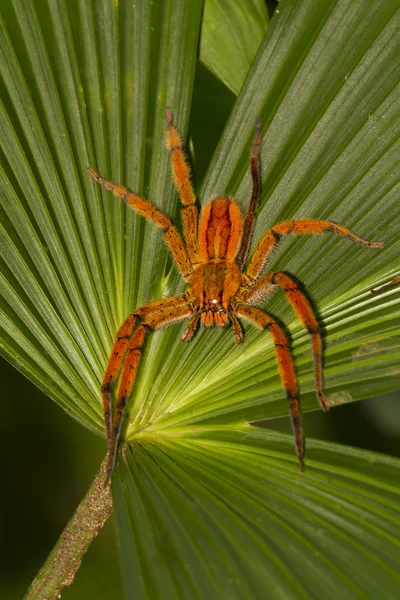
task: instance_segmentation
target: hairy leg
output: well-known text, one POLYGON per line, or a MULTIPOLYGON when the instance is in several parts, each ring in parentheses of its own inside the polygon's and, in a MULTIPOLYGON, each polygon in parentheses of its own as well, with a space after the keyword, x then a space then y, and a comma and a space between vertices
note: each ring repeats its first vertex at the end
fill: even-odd
POLYGON ((121 367, 123 361, 135 326, 140 319, 135 313, 131 313, 125 320, 117 332, 116 339, 111 350, 101 389, 102 393, 102 400, 108 446, 109 450, 112 437, 113 437, 112 420, 112 397, 116 382, 119 376, 121 367))
POLYGON ((133 385, 141 355, 140 349, 143 343, 146 332, 172 323, 190 316, 193 312, 189 305, 187 295, 168 298, 153 302, 138 309, 129 315, 118 330, 115 343, 112 348, 103 381, 102 390, 102 397, 109 453, 108 476, 106 483, 108 483, 114 466, 120 429, 122 422, 122 414, 126 401, 130 394, 129 387, 133 385), (113 423, 112 416, 112 399, 115 388, 122 371, 123 370, 118 392, 117 404, 113 423))
POLYGON ((182 217, 186 242, 190 259, 193 265, 197 265, 201 262, 198 237, 198 210, 195 203, 196 199, 190 179, 190 168, 186 159, 183 148, 183 140, 174 125, 172 112, 168 107, 166 111, 167 129, 167 146, 171 154, 172 168, 175 184, 183 205, 182 210, 182 217))
POLYGON ((349 239, 354 242, 367 247, 378 248, 382 248, 384 244, 380 242, 369 242, 364 240, 351 232, 347 229, 331 221, 315 220, 309 220, 289 221, 278 224, 266 231, 256 247, 247 269, 246 273, 252 281, 256 280, 265 264, 267 263, 282 237, 290 234, 297 235, 306 234, 310 235, 321 234, 327 232, 333 233, 349 239))
POLYGON ((200 311, 193 316, 188 325, 188 326, 183 333, 181 338, 183 342, 188 342, 192 340, 196 332, 199 320, 200 320, 201 315, 200 311))
POLYGON ((246 259, 256 220, 255 213, 258 207, 260 198, 261 186, 260 157, 262 134, 261 119, 256 119, 256 128, 252 148, 250 167, 253 183, 251 200, 250 201, 247 214, 244 220, 243 231, 240 247, 236 257, 236 263, 241 267, 242 267, 246 259))
POLYGON ((234 336, 234 342, 239 343, 243 341, 243 331, 240 323, 238 318, 236 317, 235 313, 231 312, 229 316, 232 322, 232 329, 234 336))
POLYGON ((260 309, 249 305, 238 305, 236 312, 237 315, 250 321, 254 324, 270 332, 273 338, 282 383, 286 391, 289 404, 289 410, 291 422, 295 438, 295 445, 301 471, 305 470, 304 457, 305 452, 303 435, 301 423, 298 388, 292 356, 288 341, 281 327, 273 317, 260 309))
POLYGON ((106 486, 110 479, 115 465, 117 455, 119 438, 123 421, 125 406, 132 392, 142 356, 142 348, 146 335, 151 329, 141 322, 134 331, 128 346, 120 382, 113 422, 112 436, 109 441, 109 450, 107 466, 107 473, 106 486))
POLYGON ((122 197, 131 208, 152 222, 163 230, 165 239, 171 251, 177 265, 183 277, 187 280, 193 272, 193 268, 183 241, 176 228, 168 217, 154 206, 147 200, 131 192, 126 188, 103 178, 93 169, 89 168, 88 173, 95 181, 118 197, 122 197))
POLYGON ((328 409, 323 391, 322 347, 322 340, 319 331, 319 326, 313 310, 308 300, 302 291, 300 290, 296 281, 287 275, 281 272, 267 273, 261 277, 247 290, 242 295, 243 301, 251 303, 265 298, 279 286, 284 292, 295 313, 303 325, 308 331, 311 337, 314 368, 314 375, 317 397, 322 410, 327 411, 328 409))

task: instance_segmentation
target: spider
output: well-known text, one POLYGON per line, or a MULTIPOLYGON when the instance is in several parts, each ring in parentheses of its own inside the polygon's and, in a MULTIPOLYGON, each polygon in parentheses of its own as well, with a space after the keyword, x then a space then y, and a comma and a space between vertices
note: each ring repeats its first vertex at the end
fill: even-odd
POLYGON ((89 167, 88 172, 95 181, 121 198, 134 210, 162 229, 167 244, 178 269, 189 287, 182 295, 155 300, 133 311, 120 326, 111 351, 102 386, 102 397, 108 447, 108 456, 106 486, 110 481, 116 460, 125 406, 132 393, 139 367, 145 338, 148 333, 185 319, 190 319, 181 339, 186 343, 192 340, 200 322, 205 328, 232 326, 235 343, 244 340, 240 319, 246 320, 271 334, 275 349, 281 380, 286 392, 300 470, 304 470, 304 439, 300 419, 299 395, 292 354, 285 331, 274 317, 257 306, 274 290, 280 287, 311 338, 316 392, 321 409, 328 410, 323 390, 322 355, 322 343, 318 322, 309 302, 293 278, 281 271, 262 273, 281 239, 288 235, 334 233, 367 247, 382 248, 382 243, 365 241, 345 228, 331 221, 313 219, 285 221, 273 226, 263 234, 245 268, 260 198, 261 179, 260 170, 260 154, 262 134, 261 121, 257 118, 250 160, 252 192, 247 214, 244 219, 235 198, 228 196, 215 196, 203 206, 200 215, 196 203, 196 198, 190 179, 190 170, 183 148, 183 141, 174 124, 172 112, 168 107, 166 113, 167 130, 166 143, 171 156, 173 178, 182 203, 183 238, 170 219, 148 201, 122 186, 102 178, 97 172, 89 167), (117 394, 115 411, 113 416, 113 393, 117 394))

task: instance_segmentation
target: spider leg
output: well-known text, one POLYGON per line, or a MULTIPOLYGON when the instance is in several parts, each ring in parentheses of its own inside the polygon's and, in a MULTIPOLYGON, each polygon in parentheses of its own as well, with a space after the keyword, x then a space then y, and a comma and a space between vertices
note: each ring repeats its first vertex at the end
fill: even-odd
POLYGON ((129 343, 120 383, 113 423, 112 435, 109 441, 109 450, 107 466, 107 476, 106 485, 110 479, 115 465, 120 434, 124 416, 123 412, 127 401, 130 397, 139 367, 142 355, 141 349, 144 342, 146 333, 151 329, 141 322, 134 332, 129 343))
POLYGON ((304 234, 313 235, 328 232, 333 233, 347 238, 354 242, 367 247, 378 248, 382 248, 384 244, 380 242, 368 242, 359 237, 340 225, 330 221, 318 220, 311 220, 286 221, 276 225, 265 232, 258 244, 249 263, 246 273, 253 281, 257 279, 262 269, 270 258, 282 237, 291 234, 297 235, 304 234))
POLYGON ((229 316, 232 322, 232 329, 234 336, 234 341, 238 343, 242 342, 243 340, 243 331, 240 323, 234 312, 230 312, 229 316))
POLYGON ((247 214, 244 220, 242 237, 240 247, 236 257, 236 262, 240 268, 242 267, 246 259, 256 220, 255 213, 258 207, 260 198, 261 187, 260 156, 262 133, 261 121, 258 117, 256 121, 256 128, 252 148, 250 167, 253 183, 251 200, 250 201, 247 214))
POLYGON ((109 483, 115 464, 118 448, 118 444, 122 426, 125 406, 132 393, 142 355, 142 349, 147 333, 184 319, 192 315, 194 310, 188 304, 186 295, 165 299, 169 302, 161 301, 152 303, 155 310, 151 313, 146 305, 132 314, 139 320, 147 311, 147 316, 137 324, 136 329, 131 330, 130 339, 124 348, 124 355, 120 358, 118 367, 122 367, 123 357, 125 359, 119 386, 111 434, 108 439, 109 449, 107 467, 107 476, 105 486, 109 483), (154 307, 158 304, 157 309, 154 307))
POLYGON ((201 315, 200 311, 193 316, 188 325, 188 326, 183 333, 181 338, 183 342, 188 342, 192 340, 196 332, 198 323, 201 315))
POLYGON ((180 271, 183 277, 188 280, 193 272, 193 268, 183 241, 176 228, 171 221, 165 214, 155 207, 147 200, 131 192, 126 188, 103 178, 95 171, 89 167, 88 173, 95 181, 118 197, 122 197, 131 208, 152 222, 163 230, 165 239, 180 271))
POLYGON ((314 374, 317 397, 323 411, 328 411, 329 407, 327 406, 323 389, 322 347, 322 340, 319 331, 319 326, 313 310, 307 298, 299 288, 297 282, 282 272, 277 272, 272 275, 272 283, 278 284, 284 291, 288 300, 296 314, 308 332, 311 337, 314 368, 314 374))
POLYGON ((190 259, 193 265, 201 263, 201 260, 198 237, 198 212, 195 195, 190 180, 190 168, 185 156, 183 149, 183 140, 174 125, 172 111, 168 108, 166 109, 167 131, 167 146, 171 154, 172 168, 176 188, 183 204, 182 211, 182 217, 185 237, 190 259))
POLYGON ((273 338, 281 379, 288 398, 290 418, 295 439, 296 452, 300 463, 300 470, 304 471, 305 467, 304 460, 305 449, 303 433, 301 425, 301 421, 298 390, 291 350, 288 341, 282 328, 272 316, 260 309, 249 305, 238 305, 236 310, 237 316, 244 318, 250 321, 254 324, 270 332, 273 338))
POLYGON ((318 400, 323 411, 328 411, 329 407, 327 406, 323 389, 322 347, 322 340, 319 331, 319 326, 313 310, 307 298, 299 288, 297 282, 282 272, 276 272, 274 273, 268 273, 262 276, 247 290, 241 295, 241 299, 245 302, 249 302, 263 300, 273 291, 279 286, 284 292, 295 313, 311 336, 314 367, 314 375, 316 391, 318 400))
POLYGON ((244 284, 249 286, 247 288, 241 288, 241 289, 238 295, 238 299, 243 302, 247 303, 251 305, 256 305, 264 301, 277 289, 277 285, 272 283, 271 276, 271 272, 262 276, 254 282, 252 283, 250 278, 246 276, 244 278, 244 284))
POLYGON ((102 387, 102 400, 108 446, 110 451, 111 440, 113 436, 112 429, 112 393, 119 375, 122 363, 128 347, 130 338, 138 318, 133 312, 125 320, 119 329, 116 336, 116 340, 113 345, 104 377, 102 387))

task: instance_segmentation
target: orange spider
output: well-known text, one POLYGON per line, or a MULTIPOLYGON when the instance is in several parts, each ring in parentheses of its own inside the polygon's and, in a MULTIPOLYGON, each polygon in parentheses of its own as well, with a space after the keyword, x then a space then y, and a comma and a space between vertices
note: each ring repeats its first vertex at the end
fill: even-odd
POLYGON ((277 287, 282 288, 296 314, 311 336, 317 397, 323 411, 328 410, 323 391, 322 358, 322 344, 318 323, 310 304, 294 279, 281 271, 260 275, 282 237, 291 234, 319 234, 325 232, 336 233, 364 246, 382 248, 382 243, 365 241, 338 224, 324 220, 300 220, 283 222, 266 231, 260 240, 246 268, 244 268, 255 223, 255 213, 259 203, 261 182, 260 173, 261 121, 257 119, 250 164, 253 187, 247 215, 243 219, 239 207, 234 198, 227 196, 214 197, 202 207, 200 217, 190 179, 190 171, 183 149, 183 141, 173 123, 172 111, 168 108, 166 112, 167 128, 167 146, 171 155, 174 180, 183 205, 182 210, 184 240, 170 219, 148 201, 125 188, 104 179, 92 169, 87 170, 94 180, 126 201, 130 207, 162 229, 168 246, 179 270, 189 287, 182 295, 154 301, 135 310, 126 318, 119 329, 112 349, 102 385, 102 395, 108 445, 107 485, 109 483, 116 459, 125 405, 132 393, 142 354, 142 347, 147 333, 179 321, 190 318, 187 328, 183 331, 182 340, 188 343, 194 337, 199 321, 206 327, 225 327, 232 325, 235 343, 243 341, 243 333, 239 318, 243 318, 272 334, 282 383, 286 391, 300 469, 304 471, 304 440, 300 420, 299 395, 292 355, 285 332, 274 317, 254 305, 259 304, 277 287), (117 392, 115 412, 112 419, 113 391, 117 392))

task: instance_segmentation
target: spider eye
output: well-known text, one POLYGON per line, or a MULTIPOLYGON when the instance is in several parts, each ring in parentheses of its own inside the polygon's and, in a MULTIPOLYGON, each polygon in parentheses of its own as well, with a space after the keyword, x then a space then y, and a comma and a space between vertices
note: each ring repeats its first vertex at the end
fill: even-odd
POLYGON ((213 304, 217 304, 217 300, 215 299, 213 299, 212 302, 213 304))

